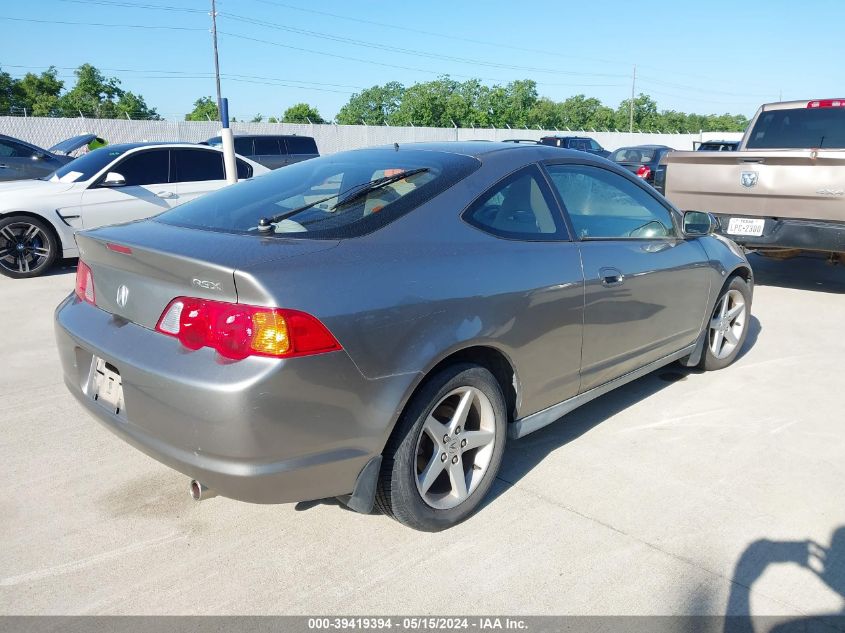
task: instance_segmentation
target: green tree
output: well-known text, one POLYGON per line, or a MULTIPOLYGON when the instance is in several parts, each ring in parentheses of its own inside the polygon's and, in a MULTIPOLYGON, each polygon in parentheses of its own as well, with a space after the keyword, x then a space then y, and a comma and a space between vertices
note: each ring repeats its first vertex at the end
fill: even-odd
POLYGON ((260 114, 256 114, 252 119, 251 122, 256 123, 262 122, 263 118, 263 115, 259 113, 260 114))
POLYGON ((210 96, 198 98, 194 103, 194 109, 184 117, 186 121, 208 121, 209 119, 213 121, 219 121, 219 115, 216 100, 210 96))
POLYGON ((0 115, 8 115, 16 105, 16 80, 7 72, 0 70, 0 115))
POLYGON ((286 110, 283 115, 282 121, 286 123, 325 123, 325 121, 320 115, 317 109, 306 103, 297 103, 286 110))
POLYGON ((58 105, 61 92, 64 86, 64 82, 58 79, 56 68, 52 66, 38 75, 30 72, 16 82, 16 91, 18 96, 19 106, 24 108, 29 115, 36 116, 55 116, 58 112, 58 105))
POLYGON ((268 123, 277 123, 279 122, 277 118, 273 116, 270 116, 268 119, 268 123))
POLYGON ((57 100, 55 110, 58 115, 74 117, 80 114, 97 118, 114 118, 128 114, 133 118, 156 119, 160 118, 155 109, 147 106, 142 96, 123 90, 120 86, 120 80, 113 77, 105 77, 97 68, 90 64, 83 64, 75 72, 77 79, 75 85, 57 100))
POLYGON ((404 95, 405 89, 400 82, 389 82, 382 86, 373 86, 351 96, 349 101, 339 110, 336 120, 339 124, 356 125, 363 123, 369 125, 383 125, 387 123, 395 124, 392 119, 398 109, 404 95))
MULTIPOLYGON (((656 102, 649 96, 641 93, 634 99, 633 116, 633 126, 634 130, 653 131, 659 129, 658 125, 659 120, 656 102)), ((625 131, 629 131, 631 112, 630 108, 631 100, 627 99, 621 102, 616 112, 615 128, 625 131)))

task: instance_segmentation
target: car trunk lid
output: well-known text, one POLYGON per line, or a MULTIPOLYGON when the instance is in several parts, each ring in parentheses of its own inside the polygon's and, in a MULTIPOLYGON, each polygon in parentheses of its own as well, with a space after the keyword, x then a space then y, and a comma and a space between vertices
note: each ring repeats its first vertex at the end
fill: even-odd
POLYGON ((768 150, 729 152, 674 152, 666 157, 666 197, 682 210, 695 210, 749 216, 845 221, 845 182, 842 177, 845 160, 845 150, 809 150, 768 150))
POLYGON ((144 221, 123 225, 106 227, 76 234, 81 258, 92 270, 97 307, 148 329, 154 329, 165 308, 175 297, 185 296, 230 302, 242 302, 257 305, 274 305, 272 294, 252 275, 243 273, 259 263, 299 256, 332 248, 338 242, 311 240, 264 238, 248 235, 238 235, 177 227, 153 221, 144 221))

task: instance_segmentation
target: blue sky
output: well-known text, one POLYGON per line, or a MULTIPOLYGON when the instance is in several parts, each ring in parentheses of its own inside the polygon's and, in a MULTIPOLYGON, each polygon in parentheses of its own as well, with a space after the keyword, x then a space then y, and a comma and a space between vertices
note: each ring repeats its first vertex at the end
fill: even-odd
MULTIPOLYGON (((257 114, 278 115, 292 103, 304 101, 316 106, 324 117, 332 118, 353 92, 394 79, 408 85, 446 73, 459 80, 475 76, 490 84, 526 78, 537 80, 540 94, 558 100, 580 93, 597 97, 613 108, 630 95, 633 64, 637 64, 637 91, 652 95, 661 109, 750 115, 764 101, 845 96, 845 67, 841 45, 845 0, 648 2, 638 1, 487 1, 343 2, 336 0, 218 0, 218 26, 223 93, 230 99, 230 111, 240 119, 257 114)), ((181 117, 198 97, 214 94, 209 10, 210 0, 6 0, 0 4, 0 26, 3 36, 0 66, 15 77, 56 64, 63 79, 72 86, 72 69, 86 61, 121 79, 124 88, 139 93, 165 117, 181 117)))

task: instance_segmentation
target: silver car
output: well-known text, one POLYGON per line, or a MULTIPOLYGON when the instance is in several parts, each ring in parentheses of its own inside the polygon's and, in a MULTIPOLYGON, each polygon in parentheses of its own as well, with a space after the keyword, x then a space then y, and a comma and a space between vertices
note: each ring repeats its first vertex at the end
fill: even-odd
POLYGON ((495 143, 442 143, 357 150, 314 159, 211 194, 144 221, 80 232, 76 290, 56 310, 56 335, 67 386, 83 406, 117 436, 189 477, 195 499, 218 494, 250 502, 273 503, 338 497, 355 510, 369 513, 374 506, 410 527, 438 531, 466 518, 485 496, 499 468, 508 436, 514 440, 557 420, 576 407, 650 371, 673 362, 710 369, 724 368, 736 358, 748 333, 753 282, 750 265, 735 244, 713 234, 710 215, 691 212, 684 216, 632 174, 601 157, 543 146, 495 143))

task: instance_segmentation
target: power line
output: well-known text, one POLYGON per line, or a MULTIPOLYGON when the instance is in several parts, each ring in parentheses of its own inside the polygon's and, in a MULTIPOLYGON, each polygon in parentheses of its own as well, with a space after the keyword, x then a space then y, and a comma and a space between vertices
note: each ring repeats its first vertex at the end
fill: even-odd
POLYGON ((376 26, 458 41, 489 46, 542 54, 569 59, 577 59, 615 65, 620 65, 620 62, 584 56, 564 54, 547 50, 516 46, 499 41, 487 41, 412 28, 400 25, 370 20, 313 9, 309 9, 271 0, 252 0, 265 4, 307 13, 319 15, 376 26))
POLYGON ((204 28, 150 25, 124 24, 81 22, 54 20, 45 20, 29 18, 20 18, 5 16, 0 16, 0 20, 7 20, 21 22, 68 25, 79 26, 96 26, 101 27, 147 29, 153 29, 183 31, 208 31, 204 28))
MULTIPOLYGON (((373 65, 434 75, 443 75, 443 72, 426 69, 364 59, 323 51, 288 45, 277 42, 219 30, 217 34, 297 51, 339 59, 373 65)), ((497 82, 508 81, 503 79, 451 73, 450 76, 458 77, 466 79, 476 79, 497 82)), ((545 82, 536 82, 540 85, 546 85, 584 87, 603 85, 619 85, 617 84, 552 84, 545 82)))
POLYGON ((208 12, 202 9, 182 7, 147 4, 142 4, 131 2, 124 2, 112 0, 59 0, 57 1, 79 4, 96 5, 122 8, 126 8, 167 11, 174 12, 180 12, 206 14, 208 12))
POLYGON ((230 19, 262 27, 305 35, 311 37, 382 50, 420 57, 424 57, 486 67, 537 73, 559 74, 577 76, 609 77, 614 78, 625 77, 627 75, 603 73, 593 73, 513 65, 468 58, 446 55, 370 42, 326 33, 285 26, 234 14, 226 13, 220 15, 230 19))
MULTIPOLYGON (((397 24, 383 22, 297 6, 274 0, 252 0, 260 3, 301 12, 364 24, 435 37, 450 40, 508 49, 540 54, 567 59, 573 59, 618 66, 627 65, 630 61, 610 60, 586 56, 574 55, 543 49, 519 46, 500 41, 482 40, 418 29, 397 24)), ((699 78, 715 82, 723 81, 723 79, 694 74, 685 71, 686 76, 699 78)), ((659 67, 641 64, 641 68, 645 68, 660 71, 666 70, 659 67)), ((626 77, 629 75, 620 75, 626 77)))

